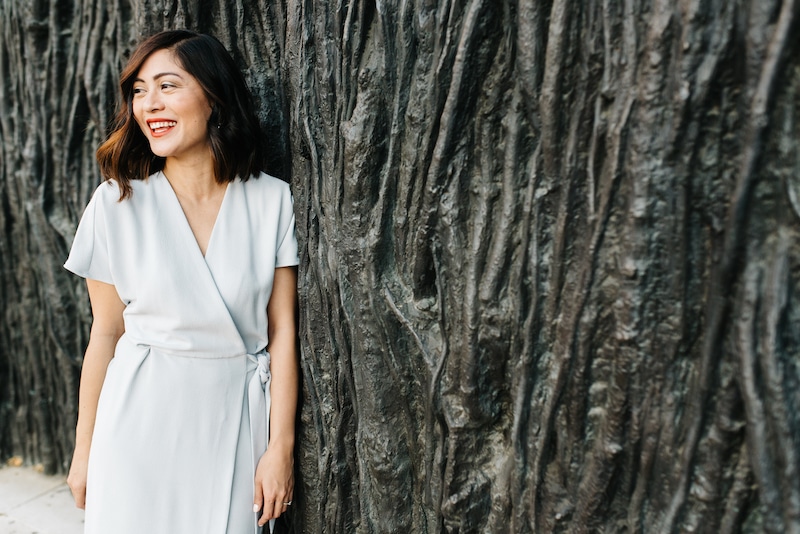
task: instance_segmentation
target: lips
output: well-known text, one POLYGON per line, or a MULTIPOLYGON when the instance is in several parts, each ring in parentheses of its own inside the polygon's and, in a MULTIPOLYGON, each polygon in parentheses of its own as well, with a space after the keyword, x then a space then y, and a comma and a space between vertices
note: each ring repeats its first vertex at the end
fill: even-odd
POLYGON ((178 123, 176 121, 166 120, 162 120, 148 120, 147 123, 151 131, 152 135, 157 137, 165 134, 173 127, 178 123))

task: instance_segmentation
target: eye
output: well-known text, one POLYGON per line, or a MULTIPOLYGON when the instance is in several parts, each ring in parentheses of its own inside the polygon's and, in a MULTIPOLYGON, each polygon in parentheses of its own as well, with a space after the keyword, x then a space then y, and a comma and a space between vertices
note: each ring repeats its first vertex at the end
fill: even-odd
POLYGON ((132 94, 135 96, 140 95, 145 93, 145 89, 142 87, 134 87, 132 91, 132 94))
POLYGON ((168 82, 163 82, 159 85, 162 91, 173 89, 176 87, 174 83, 168 82))

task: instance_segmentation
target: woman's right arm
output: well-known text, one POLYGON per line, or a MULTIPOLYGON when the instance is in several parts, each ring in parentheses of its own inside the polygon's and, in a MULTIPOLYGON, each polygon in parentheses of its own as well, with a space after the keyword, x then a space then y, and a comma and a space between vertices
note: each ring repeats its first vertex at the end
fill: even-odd
POLYGON ((98 400, 108 365, 113 357, 117 342, 124 332, 123 313, 125 306, 120 299, 114 286, 103 282, 86 279, 91 304, 93 319, 89 341, 83 361, 80 383, 78 417, 75 448, 67 481, 78 508, 85 508, 85 497, 88 459, 94 427, 98 400))

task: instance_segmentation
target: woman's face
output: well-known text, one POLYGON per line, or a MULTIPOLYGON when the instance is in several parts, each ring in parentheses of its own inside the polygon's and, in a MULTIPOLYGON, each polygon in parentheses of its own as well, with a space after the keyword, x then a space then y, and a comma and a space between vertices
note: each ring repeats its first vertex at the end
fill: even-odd
POLYGON ((135 119, 147 139, 154 154, 161 157, 187 160, 212 157, 207 140, 208 122, 212 109, 207 97, 196 79, 186 71, 176 62, 172 53, 167 50, 159 50, 150 55, 142 65, 134 81, 132 106, 135 119))

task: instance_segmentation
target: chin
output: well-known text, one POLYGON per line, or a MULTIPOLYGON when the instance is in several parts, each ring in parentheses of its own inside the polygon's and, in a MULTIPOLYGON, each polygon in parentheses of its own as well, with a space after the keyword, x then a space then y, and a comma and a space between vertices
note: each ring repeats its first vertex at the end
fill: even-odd
POLYGON ((157 157, 165 158, 169 156, 170 155, 170 151, 162 149, 160 150, 156 147, 154 147, 151 143, 150 148, 151 152, 157 157))

